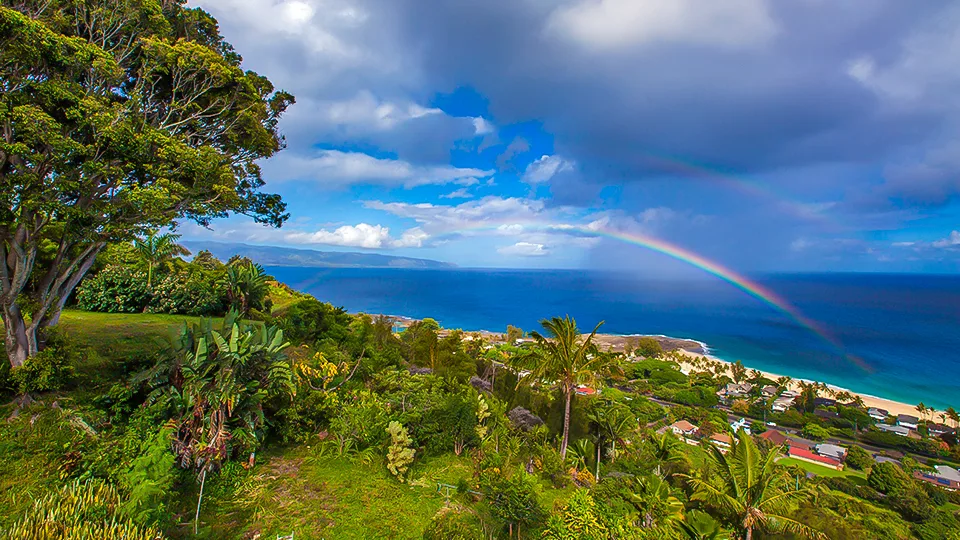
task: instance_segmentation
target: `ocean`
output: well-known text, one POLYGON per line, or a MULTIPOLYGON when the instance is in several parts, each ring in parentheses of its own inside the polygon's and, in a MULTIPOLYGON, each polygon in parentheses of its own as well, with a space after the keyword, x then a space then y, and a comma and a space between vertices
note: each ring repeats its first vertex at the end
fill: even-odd
POLYGON ((350 311, 436 318, 444 327, 504 332, 508 323, 526 330, 538 329, 541 318, 570 314, 586 332, 600 321, 606 321, 600 332, 615 334, 660 334, 705 342, 711 355, 730 361, 741 360, 746 366, 797 378, 819 381, 882 398, 940 408, 960 406, 960 276, 901 274, 784 274, 756 276, 752 279, 784 298, 831 337, 826 340, 794 318, 723 281, 710 279, 647 279, 625 273, 563 270, 509 270, 469 269, 437 270, 271 267, 267 271, 289 285, 350 311))

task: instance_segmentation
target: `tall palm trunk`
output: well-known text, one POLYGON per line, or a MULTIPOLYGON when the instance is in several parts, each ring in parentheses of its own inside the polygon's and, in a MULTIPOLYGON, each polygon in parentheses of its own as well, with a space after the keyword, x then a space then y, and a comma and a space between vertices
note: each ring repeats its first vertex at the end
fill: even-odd
POLYGON ((572 387, 568 385, 565 389, 565 406, 562 441, 560 449, 561 458, 565 460, 569 439, 569 434, 570 416, 572 393, 572 387))

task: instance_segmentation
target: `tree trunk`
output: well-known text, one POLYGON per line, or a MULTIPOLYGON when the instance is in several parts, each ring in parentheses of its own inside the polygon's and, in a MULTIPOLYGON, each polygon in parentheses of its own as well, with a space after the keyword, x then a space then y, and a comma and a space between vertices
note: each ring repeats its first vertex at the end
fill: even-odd
POLYGON ((30 352, 31 344, 36 348, 36 339, 30 339, 27 326, 18 305, 15 303, 3 306, 3 320, 5 332, 5 349, 12 368, 20 367, 36 351, 30 352))
POLYGON ((601 441, 598 436, 597 445, 596 443, 597 449, 596 463, 595 472, 595 480, 599 483, 599 474, 601 454, 601 441))
POLYGON ((565 460, 569 439, 570 409, 572 396, 571 387, 568 385, 565 389, 565 408, 563 428, 563 433, 560 451, 561 458, 565 460))
POLYGON ((199 516, 203 495, 206 474, 207 470, 204 468, 201 478, 201 483, 200 490, 196 512, 195 517, 195 530, 194 534, 197 535, 198 533, 199 520, 199 516))
POLYGON ((746 529, 746 533, 745 540, 752 540, 752 527, 747 527, 746 529))

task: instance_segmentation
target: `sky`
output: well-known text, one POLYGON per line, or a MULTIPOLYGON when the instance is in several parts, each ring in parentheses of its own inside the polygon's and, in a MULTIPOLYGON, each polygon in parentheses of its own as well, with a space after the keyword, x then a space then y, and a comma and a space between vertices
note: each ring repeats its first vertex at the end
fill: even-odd
POLYGON ((194 0, 219 20, 222 32, 244 58, 243 64, 297 97, 280 124, 288 147, 262 164, 268 191, 282 194, 292 218, 281 229, 268 229, 240 215, 215 222, 210 230, 184 223, 179 230, 186 239, 240 242, 312 249, 362 251, 443 260, 466 267, 631 269, 665 276, 687 271, 686 266, 656 252, 611 238, 643 234, 739 271, 849 271, 950 273, 960 271, 960 8, 957 1, 744 0, 194 0))

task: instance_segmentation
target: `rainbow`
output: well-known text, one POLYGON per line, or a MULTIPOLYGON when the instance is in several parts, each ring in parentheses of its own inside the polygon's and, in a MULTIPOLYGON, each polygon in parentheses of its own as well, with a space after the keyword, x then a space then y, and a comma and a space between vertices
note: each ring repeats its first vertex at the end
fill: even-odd
POLYGON ((501 227, 514 225, 545 232, 564 233, 568 234, 572 232, 588 237, 606 238, 642 247, 662 254, 695 267, 732 285, 784 314, 831 345, 864 371, 873 371, 863 359, 846 353, 844 346, 818 323, 804 315, 800 310, 768 288, 736 272, 683 247, 641 233, 616 231, 598 227, 595 222, 591 227, 567 224, 555 224, 551 225, 524 223, 504 223, 495 225, 488 222, 482 225, 472 226, 450 234, 456 234, 469 230, 496 230, 501 227))

